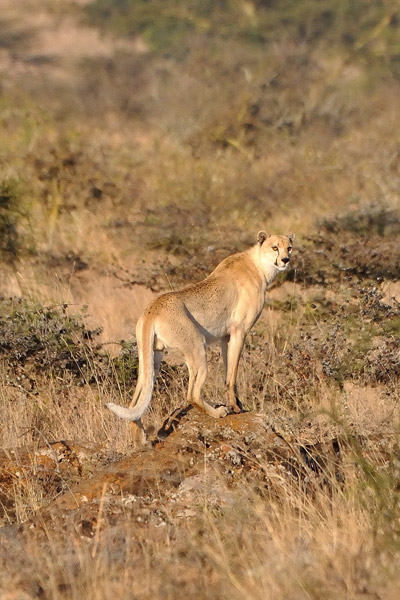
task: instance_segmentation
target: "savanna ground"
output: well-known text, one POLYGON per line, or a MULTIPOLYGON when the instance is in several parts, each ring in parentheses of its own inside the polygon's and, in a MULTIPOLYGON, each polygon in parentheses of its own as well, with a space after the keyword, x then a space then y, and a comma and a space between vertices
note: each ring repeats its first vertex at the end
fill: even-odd
MULTIPOLYGON (((0 468, 0 595, 3 600, 110 598, 394 599, 400 596, 400 525, 399 377, 400 371, 400 187, 400 12, 397 2, 312 0, 256 1, 66 0, 3 0, 0 18, 0 362, 1 443, 0 468), (143 452, 133 452, 126 427, 103 407, 109 400, 127 405, 138 373, 133 331, 138 314, 154 295, 203 278, 223 257, 254 242, 259 229, 296 233, 293 270, 273 284, 263 316, 248 336, 238 379, 246 412, 216 421, 184 406, 185 370, 174 356, 164 365, 145 424, 153 444, 143 452), (183 410, 171 427, 161 425, 180 406, 183 410)), ((212 349, 206 395, 211 403, 224 402, 219 351, 212 349)))

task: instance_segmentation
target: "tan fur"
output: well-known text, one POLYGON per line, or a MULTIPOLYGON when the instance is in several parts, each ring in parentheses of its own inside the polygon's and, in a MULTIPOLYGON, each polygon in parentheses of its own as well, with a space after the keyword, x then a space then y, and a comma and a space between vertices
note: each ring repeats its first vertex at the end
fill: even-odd
POLYGON ((140 418, 150 403, 155 379, 162 359, 163 351, 172 348, 181 351, 189 370, 188 403, 193 403, 215 418, 226 416, 230 410, 240 412, 240 406, 237 396, 236 380, 239 360, 246 334, 258 319, 264 305, 266 289, 277 273, 286 269, 290 260, 293 236, 268 235, 261 230, 256 244, 243 252, 232 255, 223 260, 207 278, 180 291, 166 293, 154 300, 139 319, 136 330, 139 358, 139 375, 134 397, 128 409, 111 403, 107 405, 116 415, 133 422, 136 441, 143 442, 145 438, 140 418), (225 381, 228 406, 212 407, 199 396, 207 375, 206 346, 216 341, 220 341, 225 371, 225 381))

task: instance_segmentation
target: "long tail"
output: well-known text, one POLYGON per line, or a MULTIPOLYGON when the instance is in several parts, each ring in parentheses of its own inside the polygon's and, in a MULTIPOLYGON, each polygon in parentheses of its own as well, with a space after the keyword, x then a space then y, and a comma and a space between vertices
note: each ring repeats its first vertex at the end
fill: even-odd
POLYGON ((129 421, 138 421, 146 410, 151 400, 154 384, 154 343, 155 331, 154 322, 145 318, 137 332, 137 338, 139 353, 139 375, 133 399, 129 408, 124 407, 111 402, 105 405, 119 417, 129 421))

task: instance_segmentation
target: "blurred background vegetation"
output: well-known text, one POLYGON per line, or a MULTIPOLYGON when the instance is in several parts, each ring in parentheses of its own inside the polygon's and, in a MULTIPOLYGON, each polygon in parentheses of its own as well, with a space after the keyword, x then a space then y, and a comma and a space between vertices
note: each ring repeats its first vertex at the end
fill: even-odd
MULTIPOLYGON (((21 295, 40 302, 89 304, 95 327, 107 325, 110 337, 129 333, 109 324, 120 307, 121 289, 115 290, 110 277, 126 288, 138 283, 159 292, 200 278, 226 255, 254 241, 257 230, 296 231, 300 253, 312 252, 297 265, 297 277, 310 283, 316 276, 312 265, 321 261, 319 280, 337 279, 328 273, 340 253, 331 244, 317 260, 309 237, 322 230, 336 238, 337 248, 359 241, 352 251, 360 272, 393 278, 397 272, 396 227, 381 224, 399 222, 400 144, 398 113, 400 94, 400 9, 397 2, 364 0, 268 0, 165 1, 155 0, 47 0, 39 5, 33 0, 5 1, 0 23, 0 282, 3 295, 21 295), (380 236, 394 249, 382 268, 380 236), (96 283, 100 277, 110 306, 101 308, 96 283), (375 262, 363 265, 368 246, 375 262)), ((125 328, 138 317, 124 306, 125 328)))
MULTIPOLYGON (((269 307, 247 339, 239 379, 246 407, 269 416, 291 448, 343 434, 357 450, 346 463, 353 473, 348 479, 320 480, 314 496, 298 480, 272 503, 267 490, 257 490, 264 507, 259 515, 245 480, 240 497, 241 510, 227 509, 228 528, 219 510, 205 515, 200 534, 188 523, 189 550, 179 551, 172 534, 167 544, 145 540, 138 554, 139 578, 128 554, 111 578, 108 561, 81 562, 81 587, 71 566, 71 595, 54 574, 60 556, 69 556, 64 537, 59 545, 28 538, 23 566, 8 553, 8 537, 0 560, 11 590, 26 573, 35 583, 38 569, 35 555, 48 561, 41 583, 29 597, 126 597, 124 582, 133 578, 140 587, 145 579, 158 590, 188 593, 184 577, 177 579, 175 564, 192 564, 196 587, 215 536, 209 580, 205 576, 199 594, 209 598, 211 576, 228 597, 320 598, 322 588, 327 598, 399 598, 399 504, 400 243, 400 4, 393 0, 2 0, 0 19, 0 360, 1 445, 6 448, 50 440, 81 438, 103 444, 111 461, 117 443, 126 454, 130 441, 126 428, 103 409, 106 402, 127 403, 137 375, 137 352, 132 338, 136 319, 154 294, 202 279, 223 257, 254 242, 258 231, 296 232, 293 268, 269 295, 269 307), (247 530, 244 546, 237 528, 243 521, 247 530), (248 543, 248 563, 238 564, 248 543), (111 589, 118 580, 120 596, 111 589), (266 536, 254 546, 262 529, 266 536)), ((160 375, 153 405, 144 420, 157 430, 169 412, 182 406, 186 372, 169 364, 160 375)), ((57 496, 32 490, 31 506, 19 480, 12 480, 11 503, 32 516, 57 496)), ((211 352, 207 397, 216 404, 222 400, 222 378, 218 354, 211 352)), ((73 545, 84 556, 91 548, 76 529, 73 545)), ((137 522, 123 522, 119 532, 137 536, 137 522)), ((271 463, 272 480, 283 481, 286 476, 271 463)))
POLYGON ((152 50, 168 56, 182 57, 191 51, 194 36, 211 45, 209 54, 213 54, 213 44, 221 40, 233 40, 244 46, 252 44, 256 53, 260 45, 267 49, 271 43, 306 43, 320 46, 333 52, 343 52, 350 58, 370 63, 384 64, 393 74, 399 75, 400 44, 398 35, 399 9, 396 1, 383 2, 371 0, 286 0, 205 0, 201 2, 190 0, 174 0, 167 2, 153 0, 96 0, 88 5, 86 10, 89 22, 117 36, 133 37, 141 35, 152 50))
POLYGON ((203 246, 238 246, 253 239, 254 232, 260 225, 306 233, 320 217, 331 216, 350 205, 352 209, 377 201, 392 205, 398 181, 399 138, 396 124, 400 73, 400 9, 396 1, 350 0, 213 1, 105 0, 70 2, 48 0, 29 16, 24 9, 37 5, 30 0, 15 5, 7 0, 0 23, 0 186, 13 191, 2 195, 0 227, 6 232, 1 252, 34 256, 43 263, 71 255, 83 257, 84 262, 124 260, 135 251, 135 242, 151 251, 166 249, 179 256, 203 246))

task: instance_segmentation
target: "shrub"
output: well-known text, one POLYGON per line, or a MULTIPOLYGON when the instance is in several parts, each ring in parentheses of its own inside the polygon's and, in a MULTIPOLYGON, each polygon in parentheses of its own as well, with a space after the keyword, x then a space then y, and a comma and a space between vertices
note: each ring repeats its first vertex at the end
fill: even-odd
POLYGON ((26 214, 23 207, 22 197, 20 190, 19 182, 14 179, 7 179, 0 182, 0 256, 2 259, 13 263, 17 258, 22 248, 22 243, 18 226, 21 221, 26 214))

